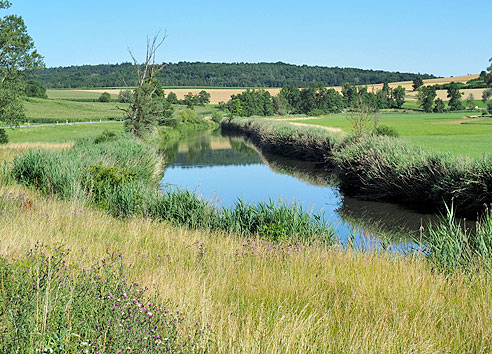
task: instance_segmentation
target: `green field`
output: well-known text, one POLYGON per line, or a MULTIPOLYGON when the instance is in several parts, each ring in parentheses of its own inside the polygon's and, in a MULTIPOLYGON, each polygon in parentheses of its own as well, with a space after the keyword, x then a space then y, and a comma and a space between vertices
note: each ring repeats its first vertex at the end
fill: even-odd
MULTIPOLYGON (((82 91, 78 91, 58 89, 48 89, 47 94, 49 99, 59 99, 66 100, 83 101, 96 100, 100 97, 101 93, 97 92, 82 91)), ((111 99, 118 99, 118 94, 111 94, 111 99)), ((112 90, 108 88, 109 91, 112 90)))
POLYGON ((63 122, 67 120, 72 121, 79 121, 119 119, 123 119, 123 112, 117 107, 126 108, 125 104, 118 103, 82 102, 78 102, 63 100, 33 98, 29 98, 25 102, 26 118, 32 122, 45 122, 52 120, 54 124, 56 121, 63 122))
MULTIPOLYGON (((392 112, 392 113, 381 113, 379 124, 389 126, 395 128, 403 138, 415 144, 421 145, 434 150, 445 152, 449 152, 455 155, 464 155, 476 157, 486 153, 492 153, 492 118, 469 119, 465 117, 471 114, 466 112, 436 114, 392 112)), ((299 121, 305 124, 310 124, 331 127, 340 128, 349 133, 352 129, 348 118, 348 114, 333 114, 325 117, 299 121)))
POLYGON ((123 131, 123 123, 119 122, 100 123, 77 125, 57 125, 38 127, 7 129, 7 133, 10 143, 29 143, 33 142, 38 143, 60 143, 71 142, 77 139, 97 136, 105 130, 109 130, 118 132, 123 131))

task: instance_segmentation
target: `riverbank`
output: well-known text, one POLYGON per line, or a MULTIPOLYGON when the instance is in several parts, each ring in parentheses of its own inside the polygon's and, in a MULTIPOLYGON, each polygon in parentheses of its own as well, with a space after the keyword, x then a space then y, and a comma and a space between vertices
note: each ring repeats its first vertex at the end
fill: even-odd
POLYGON ((288 123, 252 118, 236 118, 230 121, 225 119, 222 123, 222 129, 247 136, 262 149, 283 156, 310 160, 325 164, 338 174, 340 190, 346 195, 369 200, 378 200, 394 202, 436 212, 445 210, 444 205, 454 205, 456 211, 463 215, 475 216, 484 212, 484 205, 492 204, 492 158, 488 155, 477 158, 454 157, 444 153, 431 152, 396 138, 380 136, 371 136, 355 138, 312 127, 293 126, 288 123))

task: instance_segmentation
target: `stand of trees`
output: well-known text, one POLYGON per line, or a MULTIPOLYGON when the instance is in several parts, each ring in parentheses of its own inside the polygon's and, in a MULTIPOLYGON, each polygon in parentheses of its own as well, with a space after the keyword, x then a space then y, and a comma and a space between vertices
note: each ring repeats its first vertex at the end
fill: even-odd
POLYGON ((284 86, 277 96, 272 97, 266 90, 248 90, 240 94, 233 95, 231 99, 225 106, 232 115, 251 116, 270 116, 274 114, 284 115, 289 114, 298 114, 317 115, 341 112, 343 109, 356 107, 362 104, 374 110, 393 108, 401 108, 405 100, 405 89, 400 86, 391 90, 388 84, 383 85, 382 91, 368 92, 367 87, 358 88, 349 84, 345 84, 342 89, 342 94, 332 88, 327 88, 320 83, 316 83, 307 88, 300 89, 292 85, 284 86))
MULTIPOLYGON (((387 82, 412 81, 418 74, 348 68, 296 65, 281 63, 223 63, 181 62, 165 64, 156 77, 164 86, 236 87, 282 87, 288 85, 293 85, 297 87, 308 87, 315 82, 323 82, 325 86, 339 86, 346 82, 356 85, 363 85, 387 82)), ((108 87, 136 86, 137 82, 134 76, 134 70, 133 63, 123 63, 122 64, 90 65, 51 68, 40 71, 37 79, 46 87, 51 88, 108 87)), ((420 78, 432 78, 435 76, 426 74, 420 78)))

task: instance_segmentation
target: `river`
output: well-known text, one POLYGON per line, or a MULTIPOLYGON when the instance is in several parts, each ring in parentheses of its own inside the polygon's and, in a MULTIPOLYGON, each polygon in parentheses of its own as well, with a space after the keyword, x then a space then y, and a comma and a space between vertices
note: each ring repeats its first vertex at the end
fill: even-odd
POLYGON ((223 135, 219 129, 215 131, 197 132, 163 145, 161 149, 167 160, 167 166, 161 181, 162 190, 173 188, 187 189, 196 192, 201 198, 209 201, 218 207, 229 206, 241 199, 247 202, 274 201, 295 202, 308 212, 321 212, 326 220, 336 229, 336 233, 342 243, 351 242, 364 249, 391 247, 401 250, 416 247, 414 239, 418 239, 421 232, 435 216, 419 213, 393 204, 358 200, 343 196, 336 187, 336 178, 320 164, 287 159, 263 154, 250 142, 241 137, 223 135))

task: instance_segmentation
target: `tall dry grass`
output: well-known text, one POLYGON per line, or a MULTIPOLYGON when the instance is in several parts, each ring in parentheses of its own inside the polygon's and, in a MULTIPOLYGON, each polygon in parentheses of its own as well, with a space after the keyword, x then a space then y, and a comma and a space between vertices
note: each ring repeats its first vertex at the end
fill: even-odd
POLYGON ((131 266, 131 278, 146 285, 156 284, 163 299, 184 311, 189 320, 213 324, 210 352, 225 353, 488 353, 492 345, 492 286, 485 276, 463 276, 458 273, 448 276, 431 270, 425 261, 417 257, 407 257, 351 252, 338 248, 328 249, 277 244, 196 230, 192 231, 140 218, 117 220, 100 211, 85 208, 74 202, 57 201, 17 186, 0 188, 0 253, 9 257, 19 256, 37 242, 48 244, 63 244, 72 249, 71 262, 85 264, 119 250, 131 266))

